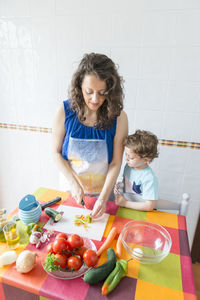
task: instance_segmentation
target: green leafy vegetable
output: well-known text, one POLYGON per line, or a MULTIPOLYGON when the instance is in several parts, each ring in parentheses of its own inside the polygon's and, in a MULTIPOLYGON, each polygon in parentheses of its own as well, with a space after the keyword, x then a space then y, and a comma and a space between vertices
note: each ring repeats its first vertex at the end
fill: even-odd
POLYGON ((46 256, 45 261, 44 269, 47 271, 53 272, 61 269, 60 268, 58 265, 57 264, 56 266, 54 262, 57 261, 59 262, 59 260, 55 258, 55 255, 50 253, 46 256))

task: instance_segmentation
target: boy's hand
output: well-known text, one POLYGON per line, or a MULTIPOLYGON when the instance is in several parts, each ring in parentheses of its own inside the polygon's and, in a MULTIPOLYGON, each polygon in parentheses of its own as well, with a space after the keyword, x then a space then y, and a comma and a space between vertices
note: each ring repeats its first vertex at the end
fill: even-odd
POLYGON ((119 185, 117 183, 114 187, 114 194, 117 195, 119 194, 119 185))
POLYGON ((119 194, 116 194, 115 199, 115 203, 119 206, 124 206, 126 201, 128 200, 125 200, 123 196, 119 194))

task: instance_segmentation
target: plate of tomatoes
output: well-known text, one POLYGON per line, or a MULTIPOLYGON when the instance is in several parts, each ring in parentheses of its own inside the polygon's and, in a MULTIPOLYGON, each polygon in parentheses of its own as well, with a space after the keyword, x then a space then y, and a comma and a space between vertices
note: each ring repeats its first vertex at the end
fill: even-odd
POLYGON ((96 251, 97 250, 95 245, 90 239, 82 237, 76 234, 68 235, 64 233, 58 233, 53 242, 52 242, 47 245, 47 254, 44 262, 41 263, 45 271, 50 275, 56 278, 63 279, 71 279, 79 277, 83 275, 89 269, 97 264, 98 258, 96 251))

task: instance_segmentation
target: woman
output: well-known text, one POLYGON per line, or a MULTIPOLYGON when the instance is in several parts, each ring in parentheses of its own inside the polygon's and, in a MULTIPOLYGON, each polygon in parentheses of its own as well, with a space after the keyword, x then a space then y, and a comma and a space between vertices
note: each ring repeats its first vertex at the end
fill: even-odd
POLYGON ((123 153, 123 142, 128 133, 128 123, 126 114, 123 110, 123 99, 122 80, 118 74, 117 69, 112 60, 105 55, 92 53, 84 55, 72 79, 70 93, 70 99, 65 101, 59 108, 54 120, 52 133, 53 139, 53 153, 56 163, 66 179, 70 190, 73 197, 79 205, 86 195, 98 196, 91 214, 93 218, 99 218, 105 211, 107 201, 118 176, 121 165, 123 153))

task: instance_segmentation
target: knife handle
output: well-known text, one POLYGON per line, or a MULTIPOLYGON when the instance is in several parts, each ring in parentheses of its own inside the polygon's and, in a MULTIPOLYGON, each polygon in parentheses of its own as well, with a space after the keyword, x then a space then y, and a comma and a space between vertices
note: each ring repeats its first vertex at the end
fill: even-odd
POLYGON ((42 210, 47 207, 52 205, 53 204, 54 204, 60 201, 61 199, 61 197, 56 197, 56 198, 45 203, 41 204, 41 206, 42 210))

